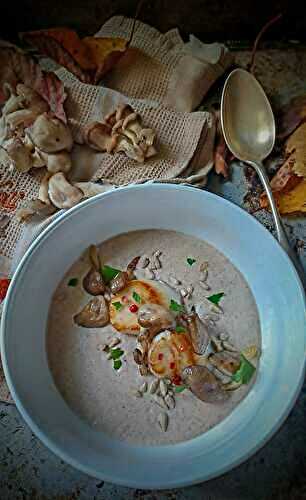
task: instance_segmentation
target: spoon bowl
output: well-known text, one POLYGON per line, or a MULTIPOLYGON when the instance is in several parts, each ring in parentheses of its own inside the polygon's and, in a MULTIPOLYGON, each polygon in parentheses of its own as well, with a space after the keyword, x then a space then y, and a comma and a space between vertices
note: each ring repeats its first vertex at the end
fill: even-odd
POLYGON ((275 122, 272 109, 264 91, 258 81, 246 70, 236 69, 229 75, 224 88, 221 107, 222 111, 221 116, 221 121, 225 139, 227 144, 234 155, 241 161, 262 161, 270 154, 274 146, 275 138, 275 122))

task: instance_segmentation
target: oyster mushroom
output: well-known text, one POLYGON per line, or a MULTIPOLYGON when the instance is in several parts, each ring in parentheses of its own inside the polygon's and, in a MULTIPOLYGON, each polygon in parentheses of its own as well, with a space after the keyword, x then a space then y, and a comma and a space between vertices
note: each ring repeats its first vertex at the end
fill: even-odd
POLYGON ((69 183, 62 172, 60 172, 55 174, 50 178, 49 183, 49 187, 48 192, 51 202, 58 208, 63 209, 67 209, 72 207, 79 203, 83 197, 82 191, 77 188, 69 183))
POLYGON ((228 399, 228 393, 224 391, 222 385, 218 379, 204 366, 196 365, 185 367, 185 369, 182 372, 182 379, 185 385, 189 386, 188 387, 195 396, 201 400, 208 403, 217 403, 225 401, 228 399))
POLYGON ((138 146, 129 141, 124 135, 118 134, 113 135, 113 137, 116 138, 116 143, 114 148, 114 152, 123 152, 130 158, 138 162, 139 163, 144 163, 145 158, 143 150, 138 146))
POLYGON ((27 131, 33 143, 42 151, 46 153, 55 153, 64 150, 70 151, 73 145, 73 141, 70 129, 60 120, 54 117, 50 117, 45 113, 37 117, 33 124, 27 131))
POLYGON ((201 321, 200 321, 199 317, 196 313, 192 313, 186 317, 186 319, 190 336, 195 353, 200 355, 204 354, 208 345, 210 339, 208 329, 206 325, 201 321))
POLYGON ((102 276, 100 272, 94 268, 91 268, 84 278, 83 281, 83 286, 86 292, 90 293, 89 294, 94 296, 101 295, 105 292, 105 285, 102 276))
POLYGON ((66 173, 71 169, 72 163, 70 154, 66 151, 62 151, 60 152, 52 154, 42 153, 41 152, 41 156, 44 158, 46 166, 48 171, 54 174, 60 172, 66 173))
POLYGON ((143 327, 148 328, 153 330, 157 333, 160 331, 166 330, 170 328, 173 328, 175 324, 175 320, 171 312, 162 306, 155 304, 144 304, 139 308, 138 315, 138 323, 143 327))
POLYGON ((235 353, 226 351, 222 351, 217 353, 211 354, 208 359, 209 362, 221 372, 228 376, 232 375, 239 369, 241 361, 239 353, 235 353))
POLYGON ((19 172, 25 172, 29 171, 32 166, 32 158, 31 153, 19 137, 15 137, 6 141, 3 147, 12 161, 14 165, 19 172))
POLYGON ((114 149, 117 143, 117 136, 111 135, 112 131, 111 127, 105 123, 96 121, 89 124, 84 127, 83 132, 83 138, 86 144, 99 151, 104 152, 111 153, 114 149))
POLYGON ((49 180, 52 174, 51 175, 48 171, 44 176, 41 182, 38 195, 38 199, 44 203, 48 205, 52 204, 51 203, 48 192, 49 188, 49 180))
POLYGON ((78 314, 74 316, 74 321, 78 326, 82 326, 88 328, 97 328, 102 327, 109 323, 109 313, 107 304, 105 298, 102 296, 98 296, 90 300, 78 314))
POLYGON ((123 126, 123 120, 120 120, 113 126, 112 131, 112 135, 117 134, 125 135, 132 143, 135 146, 137 146, 139 142, 139 140, 136 135, 136 134, 131 131, 128 129, 123 129, 122 124, 123 126))
POLYGON ((119 272, 110 282, 109 285, 111 292, 115 295, 126 287, 129 281, 129 276, 127 272, 121 271, 123 272, 119 272))

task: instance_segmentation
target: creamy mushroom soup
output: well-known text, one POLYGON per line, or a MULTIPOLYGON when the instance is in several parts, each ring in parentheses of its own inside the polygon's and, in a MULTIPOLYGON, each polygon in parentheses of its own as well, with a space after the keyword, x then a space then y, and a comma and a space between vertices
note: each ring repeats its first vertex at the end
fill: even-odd
POLYGON ((67 272, 54 294, 49 313, 47 344, 49 363, 57 388, 73 411, 95 428, 121 440, 136 444, 154 445, 175 443, 187 440, 207 431, 229 415, 252 388, 255 379, 260 349, 260 331, 258 315, 253 296, 243 277, 225 256, 204 241, 177 232, 158 230, 148 230, 122 234, 103 243, 99 247, 91 246, 67 272))

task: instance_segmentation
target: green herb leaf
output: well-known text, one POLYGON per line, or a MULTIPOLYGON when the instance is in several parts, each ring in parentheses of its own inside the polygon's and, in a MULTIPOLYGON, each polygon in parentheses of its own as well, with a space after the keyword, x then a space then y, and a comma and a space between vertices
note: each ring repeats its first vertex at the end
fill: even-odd
POLYGON ((124 353, 124 351, 119 348, 114 348, 116 349, 111 349, 111 351, 110 351, 112 359, 115 360, 119 359, 124 353))
POLYGON ((232 380, 236 382, 240 382, 243 384, 248 384, 250 381, 256 369, 241 353, 240 357, 241 359, 241 363, 239 368, 236 372, 236 373, 231 376, 232 380))
POLYGON ((121 368, 122 364, 121 360, 119 359, 115 359, 117 360, 114 360, 113 366, 115 370, 119 370, 121 368))
POLYGON ((103 265, 101 269, 101 274, 103 279, 106 284, 110 282, 110 281, 122 271, 119 270, 106 265, 103 265))
POLYGON ((112 302, 112 304, 115 308, 118 312, 119 311, 123 308, 123 304, 122 303, 118 301, 119 302, 112 302))
POLYGON ((208 300, 214 304, 218 305, 221 299, 224 295, 224 292, 220 292, 220 293, 215 294, 208 297, 207 298, 208 300))
POLYGON ((184 327, 180 326, 176 326, 175 331, 178 333, 185 333, 186 331, 186 329, 184 327))
POLYGON ((171 299, 170 305, 169 306, 170 310, 171 310, 175 312, 183 312, 184 310, 184 306, 181 306, 183 305, 177 303, 175 300, 171 299))
POLYGON ((192 258, 191 259, 190 257, 186 259, 188 264, 191 266, 196 262, 196 260, 192 258))
POLYGON ((175 393, 180 393, 184 391, 187 387, 188 386, 181 385, 180 386, 176 386, 174 390, 175 393))
POLYGON ((78 278, 71 278, 68 283, 68 286, 73 287, 77 286, 78 282, 78 278))
POLYGON ((134 291, 132 295, 134 300, 138 303, 140 304, 141 303, 141 299, 140 295, 136 292, 134 291))

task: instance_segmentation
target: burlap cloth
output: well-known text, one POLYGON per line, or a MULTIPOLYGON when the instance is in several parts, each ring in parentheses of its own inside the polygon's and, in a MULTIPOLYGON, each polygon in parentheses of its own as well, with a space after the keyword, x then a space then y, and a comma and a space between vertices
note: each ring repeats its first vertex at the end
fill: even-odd
MULTIPOLYGON (((70 177, 71 181, 99 181, 106 185, 105 189, 115 186, 149 181, 188 183, 203 187, 206 181, 206 176, 213 164, 212 158, 215 129, 214 117, 208 112, 192 112, 200 103, 209 88, 233 60, 224 46, 218 44, 204 45, 191 35, 189 43, 185 44, 176 29, 164 34, 138 21, 131 48, 116 67, 105 79, 102 86, 83 84, 66 70, 45 59, 40 62, 44 69, 54 70, 65 85, 68 95, 65 107, 75 142, 82 143, 81 129, 84 125, 93 120, 101 120, 121 102, 129 102, 142 117, 145 126, 154 128, 157 132, 157 144, 158 156, 140 165, 121 154, 110 155, 97 152, 83 145, 76 144, 73 151, 73 168, 70 177)), ((37 197, 39 185, 43 172, 19 174, 7 165, 0 165, 0 196, 11 194, 12 203, 10 208, 0 209, 0 214, 10 214, 10 223, 0 241, 0 275, 11 275, 28 246, 50 219, 36 220, 26 225, 20 225, 14 216, 17 207, 21 205, 23 200, 37 197)), ((133 20, 118 16, 109 20, 96 35, 103 36, 129 38, 133 20)), ((0 399, 10 401, 10 396, 0 367, 0 399)))

